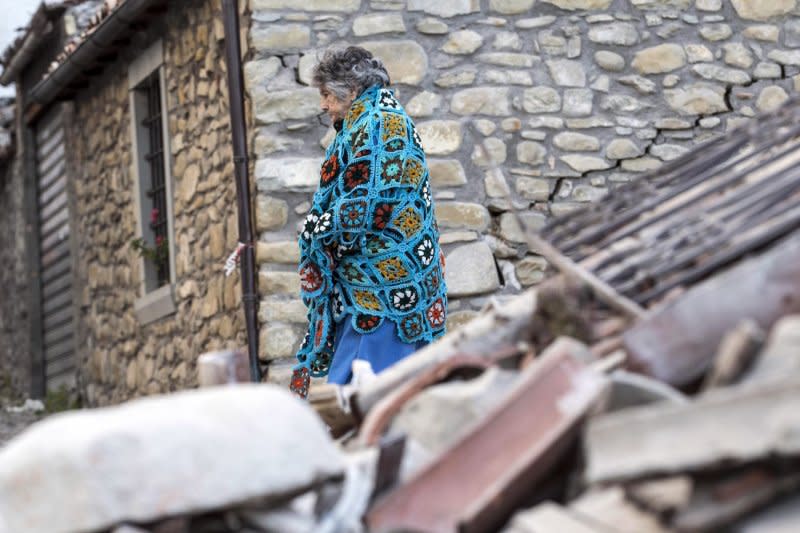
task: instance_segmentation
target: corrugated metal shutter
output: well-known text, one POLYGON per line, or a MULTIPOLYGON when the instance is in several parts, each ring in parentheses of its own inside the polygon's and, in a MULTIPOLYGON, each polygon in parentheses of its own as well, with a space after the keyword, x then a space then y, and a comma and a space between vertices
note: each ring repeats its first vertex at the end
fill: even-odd
POLYGON ((60 108, 56 105, 36 124, 36 158, 40 235, 40 276, 42 287, 42 330, 46 385, 48 390, 58 389, 62 384, 70 387, 74 384, 76 367, 75 358, 75 309, 73 301, 73 279, 71 254, 64 130, 60 108))

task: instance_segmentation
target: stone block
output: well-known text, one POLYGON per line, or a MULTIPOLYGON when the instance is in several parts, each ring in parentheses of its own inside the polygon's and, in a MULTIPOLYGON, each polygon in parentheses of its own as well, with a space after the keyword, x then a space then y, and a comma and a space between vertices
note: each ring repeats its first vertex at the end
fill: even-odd
POLYGON ((797 0, 771 0, 767 1, 761 0, 730 0, 741 19, 762 21, 786 15, 790 13, 797 7, 797 0))
POLYGON ((520 195, 527 200, 546 202, 550 197, 554 183, 552 180, 545 178, 538 178, 522 176, 516 178, 515 188, 520 195))
POLYGON ((773 85, 773 86, 766 87, 760 92, 756 102, 757 109, 762 112, 768 112, 777 109, 783 105, 789 98, 788 94, 782 87, 773 85))
POLYGON ((522 104, 525 111, 529 113, 543 113, 560 111, 562 102, 560 94, 554 88, 543 86, 523 90, 523 100, 522 104))
POLYGON ((491 292, 501 287, 496 263, 490 247, 484 241, 479 241, 457 247, 446 256, 446 262, 447 266, 445 276, 449 297, 472 296, 491 292))
POLYGON ((433 120, 420 123, 417 126, 417 131, 422 141, 422 145, 426 153, 430 155, 444 155, 454 153, 461 147, 462 139, 462 130, 460 125, 457 121, 437 120, 433 120))
POLYGON ((747 71, 737 69, 729 68, 714 64, 700 64, 692 67, 692 70, 701 77, 708 80, 717 81, 727 84, 740 85, 747 85, 753 80, 747 71))
POLYGON ((430 182, 434 189, 442 187, 457 187, 467 184, 467 179, 464 170, 460 162, 454 159, 444 160, 429 159, 427 162, 429 170, 430 182))
POLYGON ((725 63, 732 66, 744 69, 750 68, 754 62, 754 58, 750 50, 741 43, 730 43, 723 46, 723 47, 725 53, 724 58, 725 63))
POLYGON ((277 57, 271 57, 261 60, 253 60, 246 62, 243 68, 244 74, 245 87, 252 96, 256 88, 263 88, 264 84, 276 75, 282 67, 281 60, 277 57))
POLYGON ((256 207, 256 228, 258 232, 271 231, 280 229, 284 227, 288 220, 288 204, 283 200, 263 195, 258 195, 256 207))
POLYGON ((251 46, 260 52, 269 51, 289 51, 303 49, 310 46, 310 41, 311 31, 309 27, 301 24, 265 25, 256 24, 252 26, 250 33, 251 46))
POLYGON ((259 264, 267 263, 286 264, 298 264, 300 259, 299 243, 295 240, 287 241, 257 242, 256 247, 256 259, 259 264))
POLYGON ((713 54, 709 48, 701 44, 687 44, 685 47, 687 58, 689 63, 712 62, 714 58, 713 54))
POLYGON ((270 158, 257 160, 255 166, 255 174, 257 190, 261 192, 284 191, 290 190, 302 192, 313 191, 319 182, 319 174, 322 161, 320 158, 270 158))
POLYGON ((368 14, 357 17, 353 22, 353 34, 359 37, 385 33, 405 33, 406 29, 401 13, 375 13, 373 14, 368 14))
POLYGON ((623 160, 620 167, 625 171, 630 172, 648 172, 660 168, 663 163, 659 160, 652 157, 640 157, 642 158, 623 160))
POLYGON ((584 87, 586 84, 586 74, 582 64, 578 61, 572 60, 551 60, 546 62, 547 67, 551 77, 557 85, 567 87, 584 87))
POLYGON ((252 98, 256 122, 260 124, 273 124, 288 120, 295 120, 306 119, 317 116, 321 111, 319 104, 319 94, 317 89, 308 87, 287 90, 269 91, 260 88, 255 90, 252 98))
POLYGON ((602 68, 605 70, 613 72, 620 72, 624 70, 625 66, 625 61, 624 57, 616 53, 609 51, 602 50, 595 52, 594 57, 595 62, 602 68))
POLYGON ((561 132, 554 137, 553 142, 556 147, 562 150, 569 151, 598 151, 600 147, 599 139, 593 136, 571 132, 561 132))
POLYGON ((670 161, 676 159, 689 151, 689 149, 682 146, 665 143, 664 144, 652 145, 649 150, 650 154, 664 161, 670 161))
POLYGON ((408 0, 407 10, 412 11, 422 11, 428 14, 448 18, 460 15, 465 15, 480 11, 480 0, 449 0, 445 2, 432 2, 429 0, 408 0))
POLYGON ((300 346, 303 337, 298 328, 292 326, 280 324, 261 328, 260 337, 260 359, 268 361, 285 357, 289 357, 295 355, 300 346))
POLYGON ((539 57, 528 54, 504 52, 494 52, 490 53, 482 53, 477 56, 477 60, 484 63, 501 66, 524 68, 530 68, 541 61, 539 57))
POLYGON ((504 141, 495 137, 490 137, 475 145, 471 157, 472 162, 476 165, 482 167, 486 167, 492 164, 501 164, 505 162, 507 158, 507 147, 504 141))
POLYGON ((591 27, 588 34, 589 39, 594 43, 606 45, 632 46, 638 43, 640 38, 639 33, 633 24, 625 22, 615 22, 591 27))
POLYGON ((259 307, 258 318, 260 323, 285 322, 303 324, 307 324, 307 308, 300 298, 286 299, 278 297, 268 297, 261 300, 259 307))
POLYGON ((490 0, 489 5, 490 10, 501 14, 508 15, 522 14, 528 12, 535 2, 535 0, 490 0))
POLYGON ((727 24, 708 24, 710 25, 705 25, 700 28, 700 35, 705 39, 712 42, 721 41, 730 38, 733 34, 731 27, 727 24))
POLYGON ((780 34, 780 27, 773 25, 756 25, 745 28, 743 33, 746 38, 756 40, 767 42, 777 42, 780 34))
POLYGON ((481 47, 484 41, 481 35, 471 30, 460 30, 450 34, 444 44, 442 45, 441 50, 446 53, 456 55, 468 55, 473 53, 481 47))
POLYGON ((511 115, 509 97, 509 89, 498 87, 475 87, 477 88, 464 89, 455 93, 451 100, 450 107, 452 112, 459 115, 476 115, 507 116, 511 115))
POLYGON ((475 203, 457 202, 440 202, 436 204, 435 213, 438 223, 441 228, 452 229, 464 229, 482 232, 488 228, 491 218, 489 212, 483 205, 475 203))
POLYGON ((583 173, 598 170, 604 170, 612 167, 612 165, 604 159, 597 157, 580 155, 578 154, 564 155, 560 159, 575 171, 583 173))
POLYGON ((428 58, 423 48, 416 41, 404 40, 396 40, 392 41, 370 41, 359 44, 382 60, 387 69, 393 82, 402 84, 417 85, 423 80, 428 68, 428 58))
POLYGON ((361 5, 361 0, 305 0, 301 5, 295 0, 250 0, 252 11, 281 10, 329 11, 340 12, 353 12, 358 11, 361 5))
POLYGON ((517 159, 519 162, 531 165, 539 165, 543 163, 547 152, 546 148, 540 143, 532 141, 522 141, 517 146, 516 151, 517 159))
POLYGON ((503 173, 499 168, 487 170, 484 180, 484 185, 487 197, 492 198, 504 198, 509 195, 511 191, 503 173))
POLYGON ((656 74, 670 72, 679 68, 685 65, 687 59, 683 48, 676 44, 664 44, 644 49, 636 53, 632 65, 639 73, 646 74, 656 74))
MULTIPOLYGON (((524 243, 527 241, 523 228, 520 224, 516 214, 510 213, 503 213, 499 218, 499 236, 507 241, 514 243, 524 243)), ((525 211, 518 214, 527 231, 538 232, 543 228, 546 222, 546 216, 541 213, 533 211, 525 211)))
POLYGON ((441 95, 428 91, 423 91, 412 98, 405 107, 406 111, 413 117, 427 117, 442 109, 442 101, 443 99, 441 95))
POLYGON ((570 11, 581 10, 596 10, 607 9, 611 4, 613 0, 543 0, 544 3, 551 4, 559 8, 570 11))
POLYGON ((669 89, 664 91, 665 96, 670 106, 674 110, 685 116, 700 115, 711 115, 729 110, 728 106, 725 100, 725 89, 716 85, 702 84, 695 84, 682 88, 669 89))
POLYGON ((262 296, 271 295, 287 295, 298 296, 300 293, 300 278, 298 273, 294 272, 259 272, 259 291, 262 296))
POLYGON ((615 139, 609 143, 606 149, 606 157, 613 160, 630 159, 638 157, 644 154, 644 149, 629 139, 619 138, 621 139, 615 139))
POLYGON ((782 77, 782 70, 779 64, 769 62, 758 62, 754 71, 754 77, 757 79, 777 79, 782 77))
POLYGON ((563 106, 563 111, 566 116, 574 117, 583 116, 587 116, 592 113, 594 93, 591 89, 567 89, 564 91, 563 106))
POLYGON ((434 18, 426 18, 419 21, 416 26, 417 31, 424 34, 435 35, 442 35, 448 33, 449 29, 446 23, 434 18))
POLYGON ((783 65, 800 66, 800 50, 794 50, 790 51, 784 50, 774 50, 768 53, 768 58, 783 65))

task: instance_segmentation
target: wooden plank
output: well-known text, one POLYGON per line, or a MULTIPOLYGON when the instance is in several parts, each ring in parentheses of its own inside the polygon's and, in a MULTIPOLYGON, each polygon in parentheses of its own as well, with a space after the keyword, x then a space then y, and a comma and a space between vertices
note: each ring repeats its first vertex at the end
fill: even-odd
POLYGON ((38 205, 41 206, 47 205, 52 199, 66 189, 67 182, 66 175, 61 174, 57 180, 53 182, 51 186, 46 190, 40 192, 38 205))
POLYGON ((51 190, 55 190, 55 194, 51 195, 45 200, 40 203, 40 216, 43 221, 56 215, 60 211, 67 211, 67 206, 68 198, 65 185, 60 187, 51 189, 51 190))
POLYGON ((72 294, 69 292, 65 292, 47 299, 42 306, 42 312, 44 316, 57 312, 65 308, 70 308, 72 304, 72 294))
POLYGON ((72 282, 72 276, 68 274, 55 279, 49 283, 43 285, 43 297, 45 302, 51 297, 71 288, 72 282))
POLYGON ((42 236, 47 236, 54 233, 57 233, 66 226, 68 226, 69 219, 67 210, 63 210, 58 212, 48 219, 41 219, 41 232, 42 236))
POLYGON ((786 437, 795 434, 800 424, 800 379, 788 377, 785 381, 764 382, 746 387, 723 388, 707 392, 689 403, 681 405, 665 402, 626 409, 594 418, 589 421, 585 437, 586 463, 585 481, 590 484, 649 478, 655 476, 699 472, 725 465, 729 468, 762 460, 800 457, 800 440, 786 437))
POLYGON ((74 309, 70 306, 65 306, 48 315, 45 315, 44 320, 45 328, 54 328, 74 320, 74 309))
POLYGON ((64 141, 64 129, 60 127, 49 132, 47 138, 42 141, 37 141, 37 154, 46 154, 51 152, 56 146, 64 141))
POLYGON ((63 227, 63 232, 55 232, 43 238, 41 242, 41 253, 48 253, 61 243, 64 242, 68 242, 68 238, 70 234, 70 229, 68 225, 63 227))
POLYGON ((45 361, 46 361, 70 354, 74 351, 74 339, 71 337, 51 346, 45 347, 44 351, 45 361))
POLYGON ((46 349, 59 343, 67 339, 71 339, 73 337, 74 329, 74 325, 72 320, 70 320, 57 326, 48 326, 45 319, 45 323, 44 332, 45 330, 44 340, 46 349))
POLYGON ((43 281, 47 282, 57 275, 56 272, 61 272, 64 268, 65 263, 69 269, 70 263, 70 251, 69 242, 65 240, 46 252, 42 254, 41 264, 44 271, 43 281))
POLYGON ((63 143, 60 143, 52 152, 45 155, 39 154, 39 160, 37 166, 37 171, 42 185, 46 186, 46 178, 52 175, 52 171, 59 165, 64 165, 65 148, 63 143))
POLYGON ((70 353, 52 360, 48 360, 46 364, 46 374, 48 381, 50 381, 57 377, 67 374, 74 373, 76 369, 74 354, 70 353))

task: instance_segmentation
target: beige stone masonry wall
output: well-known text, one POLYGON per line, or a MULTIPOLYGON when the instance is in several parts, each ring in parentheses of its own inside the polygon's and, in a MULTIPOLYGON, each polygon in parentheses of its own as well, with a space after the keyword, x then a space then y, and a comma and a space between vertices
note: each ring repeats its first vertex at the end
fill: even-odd
POLYGON ((490 295, 513 293, 542 281, 547 262, 524 245, 521 230, 509 212, 511 206, 524 210, 528 225, 537 229, 551 216, 566 213, 599 199, 611 188, 658 167, 700 143, 725 132, 784 102, 800 83, 800 11, 796 0, 321 0, 294 3, 285 0, 250 0, 249 56, 244 72, 255 124, 251 134, 256 188, 263 332, 262 357, 274 361, 283 374, 304 330, 303 308, 298 298, 296 233, 318 179, 317 167, 332 133, 319 119, 317 90, 308 86, 317 55, 331 44, 357 43, 370 49, 385 61, 402 101, 417 123, 429 160, 444 249, 448 256, 451 326, 474 315, 490 295), (491 172, 491 162, 499 164, 502 172, 491 172))
POLYGON ((90 406, 118 402, 133 396, 178 390, 196 385, 196 357, 209 350, 246 346, 239 276, 224 277, 222 269, 226 255, 235 248, 238 236, 221 13, 219 0, 194 0, 177 3, 147 33, 139 34, 117 62, 75 99, 76 120, 71 133, 75 161, 81 277, 82 281, 80 347, 82 392, 90 406), (133 303, 139 295, 140 261, 129 242, 137 236, 130 131, 127 66, 157 38, 163 38, 169 130, 174 194, 176 265, 175 301, 177 313, 145 326, 137 322, 133 303))

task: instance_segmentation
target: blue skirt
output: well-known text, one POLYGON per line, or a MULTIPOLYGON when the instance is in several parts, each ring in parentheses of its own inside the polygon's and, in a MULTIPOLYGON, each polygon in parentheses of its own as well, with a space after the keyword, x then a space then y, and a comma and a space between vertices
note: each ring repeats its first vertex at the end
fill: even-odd
POLYGON ((352 317, 347 314, 337 326, 334 353, 328 375, 328 383, 339 384, 348 384, 352 377, 352 362, 357 359, 368 361, 376 374, 402 359, 427 345, 428 341, 418 341, 412 344, 403 342, 397 334, 396 326, 392 321, 387 319, 374 331, 368 334, 357 333, 352 325, 352 317))

